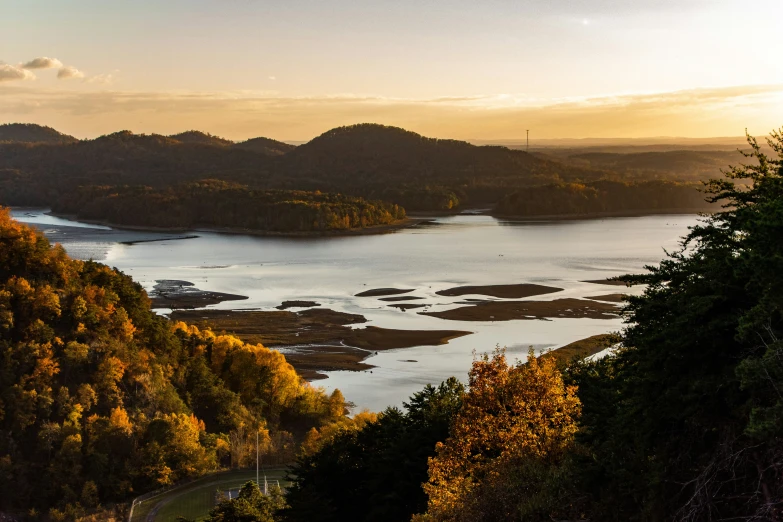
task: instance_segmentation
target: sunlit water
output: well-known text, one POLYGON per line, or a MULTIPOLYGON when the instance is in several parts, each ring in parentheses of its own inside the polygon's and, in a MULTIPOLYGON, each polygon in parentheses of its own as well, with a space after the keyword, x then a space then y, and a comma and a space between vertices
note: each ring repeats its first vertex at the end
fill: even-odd
POLYGON ((510 356, 522 358, 530 345, 539 350, 622 328, 621 320, 571 319, 474 322, 451 321, 416 314, 417 310, 401 311, 374 297, 354 297, 363 290, 384 287, 412 288, 432 312, 455 307, 455 302, 478 295, 455 298, 436 296, 435 291, 461 285, 533 283, 562 287, 565 291, 532 299, 591 296, 616 292, 616 287, 580 282, 641 271, 645 265, 659 262, 699 218, 693 214, 544 222, 523 222, 500 220, 488 216, 464 215, 437 218, 434 224, 401 230, 392 234, 322 238, 275 238, 198 232, 199 238, 128 244, 122 242, 172 238, 174 234, 126 231, 68 221, 46 215, 43 210, 13 210, 14 218, 36 225, 76 258, 100 260, 125 272, 150 290, 158 279, 181 279, 193 282, 198 288, 247 295, 249 300, 223 303, 216 308, 270 309, 288 299, 315 300, 327 308, 365 315, 369 324, 387 328, 468 330, 474 333, 441 346, 427 346, 382 352, 365 360, 377 368, 363 372, 329 372, 329 378, 316 383, 330 390, 337 387, 358 407, 378 410, 401 402, 428 383, 438 383, 452 375, 465 379, 475 351, 486 352, 498 345, 507 347, 510 356))

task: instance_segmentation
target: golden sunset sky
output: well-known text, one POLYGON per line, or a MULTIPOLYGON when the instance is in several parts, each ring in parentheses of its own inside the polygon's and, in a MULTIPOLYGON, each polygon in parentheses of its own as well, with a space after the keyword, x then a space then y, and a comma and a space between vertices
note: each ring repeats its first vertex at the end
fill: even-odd
POLYGON ((526 128, 536 138, 633 137, 675 136, 702 137, 761 134, 783 125, 783 67, 779 54, 783 0, 399 0, 393 1, 359 0, 134 0, 0 0, 0 122, 37 122, 84 139, 119 130, 168 134, 195 128, 235 140, 263 136, 284 140, 307 140, 335 126, 366 122, 400 126, 429 136, 483 140, 524 138, 526 128))

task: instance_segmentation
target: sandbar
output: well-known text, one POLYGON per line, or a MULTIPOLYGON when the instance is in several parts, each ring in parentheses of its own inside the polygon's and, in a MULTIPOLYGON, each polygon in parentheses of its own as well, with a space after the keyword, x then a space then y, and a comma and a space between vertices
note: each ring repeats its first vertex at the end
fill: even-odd
POLYGON ((613 319, 617 317, 620 310, 614 304, 580 299, 567 298, 548 301, 490 301, 444 311, 426 312, 419 312, 419 314, 431 316, 449 320, 464 321, 502 321, 523 319, 576 318, 613 319))
POLYGON ((500 298, 518 299, 558 292, 564 290, 561 288, 552 287, 534 284, 510 284, 507 285, 461 286, 436 292, 437 295, 446 296, 482 295, 500 298))

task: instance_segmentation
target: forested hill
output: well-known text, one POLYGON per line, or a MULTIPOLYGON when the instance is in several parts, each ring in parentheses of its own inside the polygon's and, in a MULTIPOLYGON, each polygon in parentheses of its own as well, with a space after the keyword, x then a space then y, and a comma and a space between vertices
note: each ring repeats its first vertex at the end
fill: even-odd
POLYGON ((336 194, 298 191, 254 190, 241 185, 215 180, 205 180, 162 189, 139 186, 112 187, 98 186, 85 187, 56 200, 52 208, 55 212, 74 215, 81 219, 104 220, 118 225, 179 228, 185 229, 200 227, 226 228, 253 231, 291 233, 341 231, 360 228, 395 224, 405 218, 405 210, 397 205, 336 194))
POLYGON ((457 141, 430 139, 398 128, 364 124, 332 130, 304 145, 294 148, 277 143, 251 141, 231 146, 215 144, 195 133, 185 133, 189 137, 184 144, 181 136, 139 135, 124 131, 64 146, 19 143, 0 144, 0 203, 15 205, 49 204, 59 195, 85 185, 143 185, 159 187, 207 178, 244 183, 252 188, 267 189, 318 190, 386 200, 410 208, 432 210, 451 208, 468 201, 493 202, 510 189, 562 180, 598 179, 606 173, 561 164, 502 147, 480 147, 457 141))
POLYGON ((602 180, 588 183, 563 183, 532 187, 510 194, 499 201, 496 210, 499 215, 527 217, 555 215, 563 216, 618 215, 640 212, 707 211, 715 211, 718 205, 707 202, 703 184, 697 183, 681 183, 670 181, 651 181, 632 183, 602 180))
POLYGON ((50 127, 33 124, 11 123, 0 125, 0 142, 50 143, 53 144, 60 144, 75 143, 77 139, 71 136, 63 134, 50 127))
POLYGON ((234 144, 234 148, 238 148, 248 150, 269 156, 279 156, 287 153, 295 149, 297 146, 264 137, 258 137, 234 144))
POLYGON ((169 137, 183 143, 191 143, 221 146, 230 146, 235 143, 231 141, 211 134, 193 130, 189 130, 178 134, 170 135, 169 137))
POLYGON ((0 208, 0 461, 0 514, 18 513, 30 520, 74 521, 86 512, 115 501, 127 501, 142 493, 224 467, 255 465, 255 450, 258 433, 265 462, 288 463, 312 430, 354 422, 346 417, 346 403, 338 390, 329 395, 301 380, 280 352, 166 319, 153 313, 146 293, 126 275, 97 263, 71 260, 60 246, 52 248, 40 232, 11 220, 7 209, 0 208))
POLYGON ((606 155, 584 154, 554 158, 499 146, 477 146, 461 141, 428 138, 403 129, 374 124, 361 124, 333 129, 298 147, 266 138, 255 138, 238 144, 196 130, 169 136, 135 134, 125 131, 65 145, 58 142, 0 142, 0 204, 51 206, 64 195, 82 186, 135 185, 163 188, 204 179, 214 179, 243 184, 254 190, 297 190, 339 193, 397 204, 409 210, 444 210, 467 206, 493 206, 509 194, 540 186, 576 183, 590 183, 605 179, 638 182, 660 179, 675 181, 696 181, 718 171, 716 157, 683 153, 661 155, 606 155))

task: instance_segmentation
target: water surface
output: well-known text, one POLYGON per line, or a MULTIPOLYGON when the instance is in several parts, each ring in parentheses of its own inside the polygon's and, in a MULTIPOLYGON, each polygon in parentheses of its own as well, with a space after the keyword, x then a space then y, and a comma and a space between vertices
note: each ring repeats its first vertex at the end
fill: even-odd
POLYGON ((420 309, 403 312, 374 297, 354 297, 364 290, 385 287, 411 288, 432 311, 454 307, 457 301, 480 296, 438 297, 435 291, 462 285, 534 283, 564 288, 561 292, 531 299, 551 299, 615 293, 619 288, 580 282, 640 271, 664 258, 664 249, 676 250, 679 240, 698 219, 696 215, 673 215, 564 221, 532 222, 500 220, 485 215, 463 215, 435 218, 434 223, 380 235, 318 238, 262 237, 199 232, 197 238, 177 240, 175 234, 125 231, 50 217, 41 210, 13 210, 12 216, 41 228, 52 241, 60 242, 73 257, 100 260, 129 274, 149 291, 160 278, 192 281, 200 289, 248 295, 248 301, 222 303, 215 308, 271 309, 285 300, 313 300, 330 309, 365 315, 372 325, 388 328, 469 330, 475 333, 441 345, 380 352, 365 361, 378 367, 365 372, 330 372, 328 379, 316 383, 330 390, 338 386, 357 407, 375 410, 399 403, 428 383, 437 383, 453 375, 464 379, 475 351, 482 353, 504 345, 512 357, 523 357, 531 345, 538 350, 562 345, 592 335, 621 329, 622 320, 570 319, 481 322, 450 321, 416 314, 420 309), (151 239, 160 241, 131 244, 124 243, 151 239))

